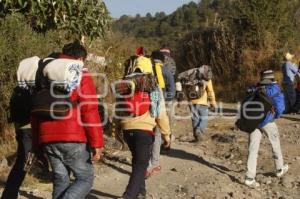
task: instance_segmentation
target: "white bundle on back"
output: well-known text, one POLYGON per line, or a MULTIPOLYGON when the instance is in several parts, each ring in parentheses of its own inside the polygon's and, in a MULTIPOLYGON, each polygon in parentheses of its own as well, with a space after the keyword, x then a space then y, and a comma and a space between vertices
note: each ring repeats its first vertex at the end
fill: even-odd
POLYGON ((36 74, 38 67, 38 65, 40 58, 36 56, 32 57, 24 59, 21 61, 17 70, 17 78, 19 87, 21 87, 27 89, 30 87, 34 87, 35 86, 35 82, 36 74))
POLYGON ((54 86, 64 90, 70 92, 79 86, 82 76, 82 69, 84 65, 83 61, 78 60, 66 59, 55 59, 48 64, 47 64, 43 71, 43 73, 50 81, 54 86))

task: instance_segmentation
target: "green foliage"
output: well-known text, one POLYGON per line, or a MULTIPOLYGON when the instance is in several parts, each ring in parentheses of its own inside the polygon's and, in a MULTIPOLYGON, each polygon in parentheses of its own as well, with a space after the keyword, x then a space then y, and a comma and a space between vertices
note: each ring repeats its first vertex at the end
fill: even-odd
POLYGON ((295 49, 300 44, 299 39, 299 28, 292 19, 295 15, 291 6, 294 1, 278 0, 269 1, 267 0, 240 0, 216 1, 211 1, 207 0, 200 3, 200 8, 205 10, 202 17, 207 17, 207 23, 203 24, 196 30, 187 35, 180 43, 178 58, 180 70, 196 67, 202 64, 209 64, 214 68, 215 80, 222 88, 218 95, 223 96, 228 99, 228 91, 232 91, 230 96, 230 100, 238 100, 242 93, 241 91, 248 85, 253 84, 259 79, 259 74, 262 70, 271 69, 279 71, 284 52, 288 50, 295 49), (223 83, 228 81, 228 85, 223 83))
POLYGON ((110 19, 105 5, 103 1, 99 0, 68 0, 70 1, 62 0, 0 0, 0 17, 4 17, 8 14, 16 12, 23 13, 28 23, 35 29, 41 31, 46 31, 51 29, 55 29, 66 30, 70 33, 76 35, 80 38, 82 35, 87 36, 92 38, 101 37, 104 35, 105 31, 109 24, 110 19))
POLYGON ((163 12, 159 12, 152 16, 148 13, 145 17, 138 16, 134 17, 124 15, 118 20, 113 24, 113 29, 120 31, 126 35, 130 35, 135 37, 142 43, 146 46, 152 49, 159 48, 161 45, 166 43, 173 48, 175 47, 178 40, 180 39, 190 31, 198 27, 201 22, 200 17, 198 13, 198 5, 194 1, 178 9, 173 13, 171 15, 167 15, 163 12))
POLYGON ((271 33, 276 37, 278 37, 282 40, 286 40, 290 35, 292 31, 292 22, 290 19, 291 14, 288 2, 285 0, 271 0, 273 1, 265 0, 237 0, 234 5, 234 8, 232 14, 233 21, 234 23, 232 29, 235 30, 242 30, 240 33, 245 38, 245 42, 250 43, 254 46, 263 46, 266 34, 271 33))
POLYGON ((61 46, 59 33, 50 31, 46 34, 41 34, 34 32, 31 28, 27 23, 23 22, 23 16, 19 14, 14 15, 10 15, 4 18, 0 19, 0 133, 7 122, 9 101, 13 87, 16 85, 16 71, 18 64, 22 59, 36 55, 42 57, 47 55, 54 51, 60 50, 61 46))
POLYGON ((176 58, 178 71, 182 71, 191 68, 196 67, 202 64, 208 64, 212 66, 215 74, 215 82, 223 87, 218 93, 218 97, 223 96, 228 99, 228 91, 232 91, 231 100, 237 100, 241 93, 241 89, 250 84, 255 83, 261 70, 268 69, 280 70, 280 67, 284 52, 290 50, 300 53, 300 1, 294 0, 202 0, 197 4, 192 2, 179 8, 173 13, 169 15, 156 13, 154 17, 150 15, 143 17, 139 16, 135 18, 128 16, 124 16, 114 23, 114 27, 127 35, 133 35, 147 47, 155 48, 159 48, 161 44, 166 43, 172 48, 173 54, 176 58), (224 84, 224 82, 230 82, 230 84, 224 84))
POLYGON ((106 67, 101 66, 94 71, 100 72, 104 72, 108 77, 110 81, 114 81, 123 77, 124 73, 124 68, 123 64, 130 56, 135 54, 135 49, 141 45, 134 37, 125 36, 118 32, 110 31, 104 39, 100 40, 95 40, 89 48, 88 51, 93 54, 106 57, 107 65, 106 67))

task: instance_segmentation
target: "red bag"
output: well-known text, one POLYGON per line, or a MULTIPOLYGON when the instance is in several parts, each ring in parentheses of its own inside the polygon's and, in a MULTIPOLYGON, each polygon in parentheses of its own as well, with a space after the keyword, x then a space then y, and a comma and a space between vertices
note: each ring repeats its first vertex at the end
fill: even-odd
POLYGON ((139 92, 135 92, 132 97, 124 98, 125 104, 124 102, 125 107, 124 107, 129 115, 132 116, 139 116, 144 114, 150 109, 150 105, 151 103, 149 93, 145 92, 137 91, 139 92))

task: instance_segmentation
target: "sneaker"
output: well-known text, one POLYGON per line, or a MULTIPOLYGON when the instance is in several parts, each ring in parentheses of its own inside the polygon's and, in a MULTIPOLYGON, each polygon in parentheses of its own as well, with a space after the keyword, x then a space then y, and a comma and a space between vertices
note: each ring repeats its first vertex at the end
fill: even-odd
POLYGON ((135 198, 138 199, 146 199, 146 196, 142 195, 139 195, 135 198))
POLYGON ((162 168, 161 167, 160 165, 153 167, 152 170, 154 172, 160 172, 162 168))
POLYGON ((144 176, 145 176, 146 179, 150 177, 153 173, 153 170, 151 169, 147 169, 144 176))
POLYGON ((245 186, 246 185, 252 188, 256 188, 260 186, 261 185, 257 182, 256 182, 254 178, 246 178, 245 182, 245 186))
POLYGON ((287 173, 289 168, 288 164, 284 164, 286 165, 283 165, 282 169, 280 169, 276 171, 276 175, 277 177, 281 177, 286 173, 287 173))
POLYGON ((146 199, 146 193, 139 193, 136 198, 137 199, 146 199))
POLYGON ((146 174, 145 172, 145 177, 146 179, 152 176, 153 174, 161 171, 161 166, 159 165, 157 166, 150 168, 152 169, 147 169, 146 174))

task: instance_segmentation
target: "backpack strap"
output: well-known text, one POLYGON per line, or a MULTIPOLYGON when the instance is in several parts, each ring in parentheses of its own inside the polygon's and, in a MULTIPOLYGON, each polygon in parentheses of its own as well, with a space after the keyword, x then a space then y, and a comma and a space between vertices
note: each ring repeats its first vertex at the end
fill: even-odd
POLYGON ((54 58, 50 58, 45 60, 41 59, 40 59, 38 63, 38 68, 36 74, 35 81, 36 89, 39 90, 41 89, 49 86, 48 78, 43 75, 43 71, 46 66, 47 65, 54 60, 54 58))
POLYGON ((158 81, 159 83, 158 78, 156 67, 155 65, 156 65, 154 60, 151 58, 152 67, 153 73, 154 74, 157 85, 158 85, 158 81))
POLYGON ((157 78, 157 73, 155 65, 155 62, 151 57, 152 69, 155 77, 157 78))

